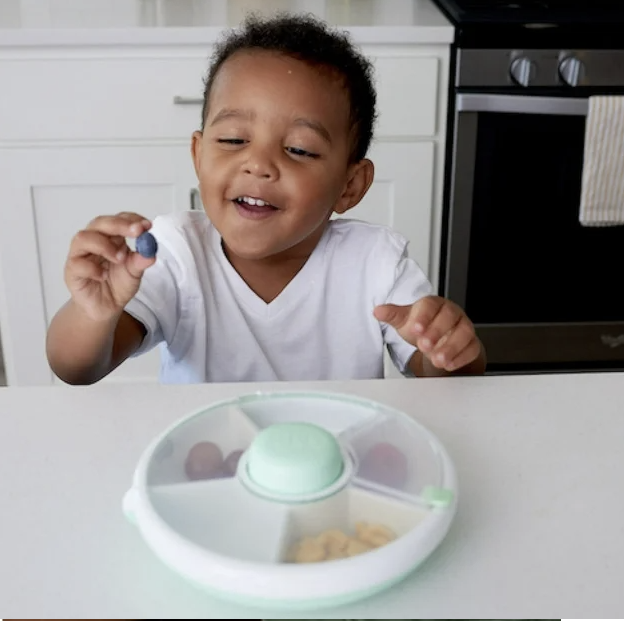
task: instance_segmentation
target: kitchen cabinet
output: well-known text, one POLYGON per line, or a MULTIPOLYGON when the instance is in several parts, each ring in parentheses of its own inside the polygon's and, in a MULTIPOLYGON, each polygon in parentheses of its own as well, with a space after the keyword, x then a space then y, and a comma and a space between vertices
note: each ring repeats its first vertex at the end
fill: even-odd
MULTIPOLYGON (((69 48, 0 50, 0 82, 20 88, 9 88, 0 100, 0 326, 8 381, 12 385, 38 385, 56 383, 45 358, 45 335, 49 321, 68 296, 63 279, 63 266, 71 237, 97 215, 132 210, 151 218, 163 213, 191 208, 191 193, 196 184, 190 153, 190 134, 199 127, 203 82, 210 50, 208 46, 137 46, 131 47, 76 46, 69 48)), ((443 45, 378 45, 365 45, 364 50, 374 61, 377 73, 379 112, 376 136, 369 155, 376 165, 376 179, 366 198, 346 215, 391 226, 409 239, 411 253, 435 283, 437 279, 437 239, 439 235, 448 70, 448 48, 443 45)), ((158 350, 127 362, 103 381, 157 381, 158 350)))

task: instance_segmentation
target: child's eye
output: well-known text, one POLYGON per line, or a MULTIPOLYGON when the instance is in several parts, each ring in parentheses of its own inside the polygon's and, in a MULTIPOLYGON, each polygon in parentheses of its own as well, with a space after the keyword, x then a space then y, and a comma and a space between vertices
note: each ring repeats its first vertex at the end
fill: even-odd
POLYGON ((292 154, 298 156, 313 158, 317 158, 320 156, 319 155, 299 148, 291 147, 287 147, 287 151, 292 154))
POLYGON ((236 145, 240 145, 245 143, 245 139, 229 138, 221 138, 217 140, 218 143, 225 144, 236 145))

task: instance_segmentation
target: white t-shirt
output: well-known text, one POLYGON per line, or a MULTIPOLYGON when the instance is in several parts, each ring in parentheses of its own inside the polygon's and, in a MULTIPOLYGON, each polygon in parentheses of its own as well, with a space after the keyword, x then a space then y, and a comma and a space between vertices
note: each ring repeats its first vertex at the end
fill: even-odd
POLYGON ((319 243, 303 267, 275 300, 267 304, 250 289, 226 258, 219 234, 203 212, 190 211, 155 218, 151 231, 158 241, 157 262, 144 273, 139 291, 125 309, 145 326, 147 333, 136 356, 161 343, 161 383, 198 383, 205 382, 368 379, 383 377, 384 345, 388 346, 391 358, 401 373, 410 374, 405 366, 416 349, 401 338, 393 328, 376 320, 373 314, 374 306, 385 303, 410 304, 432 292, 432 286, 416 262, 407 257, 407 240, 389 228, 353 220, 339 219, 330 221, 319 243))

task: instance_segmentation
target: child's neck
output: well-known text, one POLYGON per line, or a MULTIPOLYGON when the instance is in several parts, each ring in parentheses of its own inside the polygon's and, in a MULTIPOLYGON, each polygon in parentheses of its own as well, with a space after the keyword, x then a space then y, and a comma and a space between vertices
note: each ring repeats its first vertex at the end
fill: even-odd
POLYGON ((308 238, 302 243, 286 252, 258 260, 241 258, 230 251, 223 241, 223 250, 229 262, 252 291, 267 304, 275 300, 286 287, 295 277, 303 267, 320 241, 325 227, 321 231, 308 238))
POLYGON ((252 291, 267 304, 276 299, 302 268, 307 260, 307 258, 294 258, 270 265, 260 261, 248 261, 230 258, 230 262, 234 268, 252 291))

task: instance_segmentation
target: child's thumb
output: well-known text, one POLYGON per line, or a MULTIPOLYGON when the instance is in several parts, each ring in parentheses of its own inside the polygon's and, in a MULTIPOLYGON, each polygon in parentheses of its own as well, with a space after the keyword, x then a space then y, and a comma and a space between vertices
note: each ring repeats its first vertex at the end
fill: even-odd
POLYGON ((126 260, 126 269, 131 276, 135 278, 140 278, 145 270, 155 263, 156 259, 155 257, 147 258, 136 252, 131 252, 126 260))
POLYGON ((386 304, 375 307, 374 312, 374 316, 380 321, 388 324, 397 329, 401 328, 408 319, 411 306, 412 305, 402 306, 391 304, 386 304))

